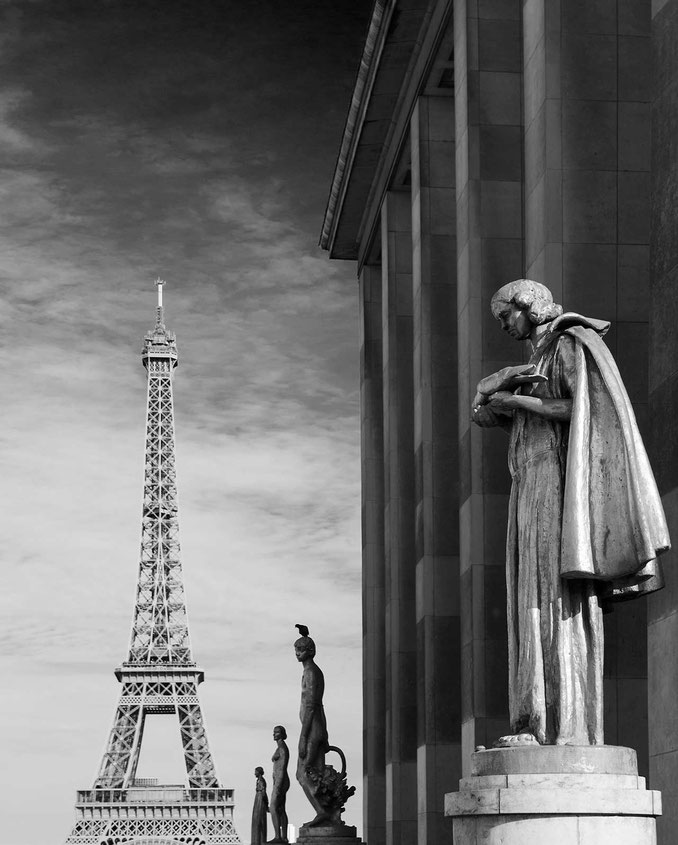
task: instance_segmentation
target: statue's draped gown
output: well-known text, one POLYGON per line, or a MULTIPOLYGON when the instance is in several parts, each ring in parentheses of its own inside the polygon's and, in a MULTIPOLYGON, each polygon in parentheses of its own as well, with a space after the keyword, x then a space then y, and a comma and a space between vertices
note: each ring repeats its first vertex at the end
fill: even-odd
POLYGON ((267 823, 268 801, 266 790, 266 780, 262 777, 257 777, 255 799, 252 814, 251 839, 251 845, 264 845, 267 840, 267 823))
POLYGON ((540 743, 586 745, 603 743, 603 623, 599 600, 629 599, 661 588, 663 581, 658 554, 671 547, 663 507, 627 392, 613 358, 602 339, 610 324, 568 312, 546 326, 529 361, 546 380, 520 389, 537 397, 572 400, 570 421, 553 421, 527 410, 513 411, 508 462, 513 479, 509 510, 507 566, 509 671, 509 700, 512 731, 530 731, 540 743))
MULTIPOLYGON (((535 413, 519 410, 514 412, 510 437, 509 466, 513 481, 510 499, 507 544, 508 639, 509 651, 509 706, 512 731, 529 730, 541 744, 597 744, 603 742, 602 690, 603 678, 603 624, 595 580, 561 578, 561 534, 569 429, 568 422, 550 421, 535 413)), ((533 357, 539 372, 549 379, 521 392, 549 398, 571 398, 575 393, 575 340, 564 333, 541 355, 538 351, 533 357)))

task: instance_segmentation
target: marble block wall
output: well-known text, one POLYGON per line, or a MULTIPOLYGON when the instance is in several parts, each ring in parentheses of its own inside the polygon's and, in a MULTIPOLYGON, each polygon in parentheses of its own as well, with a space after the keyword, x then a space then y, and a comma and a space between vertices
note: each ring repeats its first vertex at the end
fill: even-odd
MULTIPOLYGON (((647 388, 648 361, 650 114, 651 80, 650 6, 647 0, 523 0, 523 67, 525 142, 525 252, 527 276, 546 282, 565 309, 612 321, 606 341, 616 359, 632 401, 642 434, 648 437, 647 388)), ((637 749, 641 774, 647 774, 647 666, 645 642, 647 611, 645 600, 637 600, 606 615, 605 691, 605 742, 631 745, 637 749)))
MULTIPOLYGON (((674 549, 678 543, 678 432, 676 421, 678 402, 678 36, 678 0, 653 0, 652 5, 652 45, 654 74, 652 116, 652 216, 649 381, 649 404, 652 434, 650 455, 663 499, 674 549)), ((666 589, 649 598, 649 726, 650 780, 652 787, 663 791, 664 815, 658 822, 658 842, 663 845, 675 842, 678 828, 678 613, 678 582, 676 553, 672 551, 663 557, 667 582, 666 589)))

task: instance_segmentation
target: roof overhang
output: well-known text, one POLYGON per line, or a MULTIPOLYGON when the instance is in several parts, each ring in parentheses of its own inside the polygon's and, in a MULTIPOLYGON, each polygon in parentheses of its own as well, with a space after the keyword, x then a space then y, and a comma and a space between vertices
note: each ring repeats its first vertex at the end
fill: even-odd
POLYGON ((320 246, 329 251, 331 258, 363 261, 375 226, 378 209, 398 161, 400 151, 406 138, 412 109, 428 75, 439 43, 452 12, 452 0, 376 0, 346 122, 321 232, 320 246))

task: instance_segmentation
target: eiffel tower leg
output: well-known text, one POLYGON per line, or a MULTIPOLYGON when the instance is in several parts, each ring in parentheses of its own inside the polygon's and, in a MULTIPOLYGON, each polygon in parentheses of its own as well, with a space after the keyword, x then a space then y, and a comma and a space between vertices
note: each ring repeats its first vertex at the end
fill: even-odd
POLYGON ((207 741, 199 703, 178 704, 179 721, 185 760, 189 781, 189 786, 195 788, 217 786, 217 777, 207 741))
POLYGON ((110 734, 108 743, 95 784, 95 788, 120 789, 126 787, 134 776, 136 769, 143 730, 144 720, 144 713, 141 704, 120 704, 117 709, 114 724, 110 734))
POLYGON ((143 736, 146 718, 146 710, 142 707, 138 720, 137 729, 133 743, 128 768, 127 776, 125 780, 125 787, 132 784, 136 776, 143 736))

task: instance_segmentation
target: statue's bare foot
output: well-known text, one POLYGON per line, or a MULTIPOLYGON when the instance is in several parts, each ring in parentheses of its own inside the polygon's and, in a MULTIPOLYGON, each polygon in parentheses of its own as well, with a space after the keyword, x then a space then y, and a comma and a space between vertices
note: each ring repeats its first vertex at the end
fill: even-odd
POLYGON ((527 730, 522 730, 517 733, 500 737, 493 745, 493 748, 511 748, 531 746, 538 746, 539 742, 531 732, 527 730))

